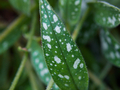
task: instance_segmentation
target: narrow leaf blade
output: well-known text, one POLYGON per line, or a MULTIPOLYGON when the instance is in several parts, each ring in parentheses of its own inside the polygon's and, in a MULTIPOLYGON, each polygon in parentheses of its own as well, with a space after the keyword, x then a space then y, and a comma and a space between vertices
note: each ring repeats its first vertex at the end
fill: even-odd
POLYGON ((102 26, 106 27, 111 28, 115 27, 120 24, 120 9, 108 3, 104 2, 91 2, 93 3, 88 3, 89 6, 92 7, 94 14, 96 23, 97 23, 102 26))
POLYGON ((69 23, 72 25, 76 24, 78 21, 80 17, 81 10, 81 6, 82 0, 59 0, 59 3, 61 14, 65 21, 66 19, 68 22, 69 23))
POLYGON ((120 45, 112 36, 107 30, 101 30, 101 36, 100 34, 101 38, 102 51, 107 60, 108 60, 113 64, 116 66, 120 67, 120 45))
POLYGON ((78 90, 83 89, 81 90, 86 90, 88 86, 88 74, 86 66, 83 58, 79 50, 74 42, 71 38, 71 37, 65 28, 63 24, 52 9, 49 4, 46 0, 40 0, 40 11, 41 23, 42 41, 44 53, 47 65, 50 72, 55 82, 61 89, 66 90, 66 89, 73 90, 78 90))

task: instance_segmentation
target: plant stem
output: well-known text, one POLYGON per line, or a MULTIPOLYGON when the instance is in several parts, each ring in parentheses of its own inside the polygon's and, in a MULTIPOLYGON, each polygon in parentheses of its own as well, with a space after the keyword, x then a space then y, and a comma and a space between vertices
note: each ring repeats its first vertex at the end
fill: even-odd
POLYGON ((34 32, 36 27, 37 19, 37 12, 34 12, 33 15, 32 23, 31 28, 30 32, 31 30, 29 40, 26 47, 28 50, 30 48, 33 38, 34 32))
POLYGON ((68 23, 66 23, 66 28, 69 33, 71 32, 70 29, 70 24, 68 23))
POLYGON ((112 90, 104 84, 103 83, 100 79, 99 79, 89 70, 88 69, 89 76, 92 81, 98 86, 106 86, 106 89, 104 90, 112 90))
MULTIPOLYGON (((27 61, 28 53, 26 52, 22 61, 16 75, 13 81, 12 85, 11 85, 9 90, 14 90, 15 87, 20 77, 26 62, 27 61)), ((27 44, 26 48, 29 49, 31 45, 33 34, 34 36, 34 32, 37 18, 36 20, 36 12, 34 12, 32 23, 32 26, 30 31, 31 31, 30 33, 30 37, 27 44)))
MULTIPOLYGON (((28 50, 30 47, 32 42, 35 29, 37 20, 37 13, 35 12, 34 11, 33 16, 32 22, 30 35, 28 43, 26 47, 28 50)), ((31 69, 32 69, 30 65, 30 63, 31 62, 27 61, 27 67, 26 65, 28 72, 30 81, 33 88, 33 90, 38 90, 37 85, 35 82, 35 78, 34 74, 33 74, 31 69)))
MULTIPOLYGON (((0 38, 0 42, 12 31, 24 20, 27 16, 26 16, 23 14, 22 14, 8 26, 1 35, 0 38)), ((36 5, 31 8, 31 12, 33 12, 36 8, 37 6, 36 5)))
POLYGON ((25 19, 25 15, 21 14, 23 15, 21 15, 12 23, 5 29, 4 33, 1 34, 0 39, 0 43, 13 29, 14 31, 14 27, 15 28, 25 19))
POLYGON ((51 90, 52 87, 54 83, 53 79, 51 77, 51 79, 48 85, 46 90, 51 90))
POLYGON ((27 59, 28 53, 25 53, 25 54, 19 68, 15 77, 9 89, 10 90, 14 90, 15 87, 20 77, 24 67, 27 59))
POLYGON ((90 8, 88 8, 80 21, 76 27, 72 35, 73 40, 75 41, 79 33, 79 31, 80 31, 83 24, 90 10, 90 8))
POLYGON ((110 70, 112 66, 109 62, 105 65, 105 66, 99 77, 102 81, 110 70))
POLYGON ((28 74, 31 85, 33 90, 38 90, 37 84, 35 79, 36 79, 34 74, 30 63, 28 59, 26 65, 26 70, 28 74))

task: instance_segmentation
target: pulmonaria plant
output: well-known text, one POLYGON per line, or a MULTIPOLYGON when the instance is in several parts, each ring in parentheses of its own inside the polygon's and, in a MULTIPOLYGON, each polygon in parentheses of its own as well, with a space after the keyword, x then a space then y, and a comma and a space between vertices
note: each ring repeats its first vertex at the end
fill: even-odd
POLYGON ((40 0, 40 9, 41 27, 41 31, 42 41, 44 53, 45 58, 47 65, 52 77, 55 82, 60 88, 64 90, 66 89, 73 90, 82 89, 86 90, 88 85, 88 74, 84 60, 79 50, 76 45, 72 39, 70 35, 67 31, 65 27, 58 17, 52 9, 48 2, 45 0, 40 0))
POLYGON ((119 28, 120 20, 120 10, 119 5, 116 4, 120 2, 116 0, 112 1, 108 0, 103 1, 99 0, 100 1, 94 0, 30 0, 9 0, 9 2, 15 10, 21 14, 13 23, 4 30, 2 30, 0 24, 0 60, 1 60, 0 64, 0 90, 5 90, 7 85, 11 84, 9 90, 19 89, 24 87, 25 90, 46 90, 52 90, 50 89, 57 90, 97 90, 95 89, 108 90, 115 89, 119 90, 118 81, 117 81, 120 75, 118 69, 115 69, 120 67, 120 26, 119 28), (24 56, 16 75, 12 83, 5 83, 5 86, 1 84, 1 83, 8 82, 6 81, 7 76, 12 77, 7 81, 11 80, 13 76, 11 73, 9 74, 11 71, 15 73, 15 67, 18 67, 17 64, 11 65, 5 61, 10 62, 14 57, 14 63, 19 63, 18 58, 19 60, 24 53, 24 56), (28 41, 26 47, 22 48, 26 43, 27 39, 28 41), (25 65, 25 72, 21 75, 23 70, 25 65), (35 72, 31 69, 34 68, 35 72), (17 51, 16 47, 19 47, 17 51), (110 70, 113 73, 109 73, 110 70), (48 87, 44 87, 45 84, 48 87), (39 9, 39 14, 37 13, 39 9), (20 75, 21 79, 19 81, 20 75), (25 38, 26 40, 22 40, 25 38), (16 85, 18 81, 18 85, 16 85), (27 76, 29 79, 28 81, 27 76), (40 32, 40 34, 37 33, 40 32))

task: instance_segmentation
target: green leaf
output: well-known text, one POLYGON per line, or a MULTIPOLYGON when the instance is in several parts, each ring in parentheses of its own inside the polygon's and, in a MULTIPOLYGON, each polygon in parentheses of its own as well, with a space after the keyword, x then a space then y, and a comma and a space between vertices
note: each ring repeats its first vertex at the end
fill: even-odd
POLYGON ((94 18, 96 22, 97 23, 102 26, 105 27, 111 28, 115 27, 120 24, 120 9, 108 3, 104 2, 91 2, 93 3, 88 3, 88 4, 92 9, 94 13, 94 17, 96 18, 94 18))
POLYGON ((31 14, 30 13, 30 0, 9 0, 9 1, 14 8, 19 11, 27 15, 31 14))
MULTIPOLYGON (((120 4, 119 6, 120 0, 105 0, 104 1, 105 1, 107 2, 120 8, 120 4)), ((101 0, 98 1, 103 1, 101 0)))
POLYGON ((89 41, 91 41, 89 40, 95 36, 98 29, 98 25, 96 25, 95 21, 93 19, 93 14, 90 13, 87 18, 82 27, 81 31, 79 33, 77 40, 77 44, 84 44, 88 42, 89 41))
POLYGON ((61 13, 62 16, 64 20, 68 22, 68 23, 72 25, 76 24, 79 20, 81 11, 81 6, 82 0, 59 0, 59 5, 61 13))
POLYGON ((107 30, 101 30, 101 36, 100 34, 101 38, 101 41, 103 56, 104 54, 107 59, 108 60, 113 64, 116 66, 120 67, 120 45, 112 36, 107 30))
POLYGON ((0 43, 0 54, 4 52, 5 51, 15 43, 19 38, 21 34, 21 31, 19 29, 15 29, 12 31, 7 35, 6 36, 6 37, 1 40, 0 43))
POLYGON ((45 59, 49 70, 51 74, 53 79, 58 86, 63 90, 86 90, 88 87, 88 74, 86 66, 83 58, 78 48, 72 39, 70 35, 65 28, 63 24, 55 13, 52 9, 48 2, 45 0, 40 0, 40 11, 41 25, 42 41, 44 53, 45 59))
MULTIPOLYGON (((34 68, 36 72, 44 84, 45 82, 46 86, 49 82, 51 78, 51 76, 48 69, 44 58, 44 54, 41 47, 40 46, 37 42, 33 40, 32 42, 31 49, 31 54, 30 52, 31 56, 31 61, 34 68)), ((55 83, 53 87, 55 90, 58 90, 59 89, 57 85, 55 83)))

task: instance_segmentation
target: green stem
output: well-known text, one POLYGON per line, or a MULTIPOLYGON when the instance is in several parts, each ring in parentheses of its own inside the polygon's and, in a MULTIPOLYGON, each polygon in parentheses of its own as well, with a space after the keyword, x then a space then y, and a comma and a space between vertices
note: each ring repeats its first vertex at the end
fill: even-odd
POLYGON ((28 59, 26 65, 26 70, 28 74, 31 85, 33 90, 38 90, 38 89, 35 76, 34 74, 30 63, 28 59))
MULTIPOLYGON (((0 38, 0 42, 12 31, 19 25, 20 25, 20 23, 28 16, 26 16, 23 14, 22 14, 8 26, 1 35, 0 38)), ((31 8, 31 12, 32 12, 38 7, 36 5, 31 8)))
POLYGON ((26 47, 28 50, 30 48, 33 38, 34 32, 36 27, 37 19, 37 12, 34 12, 32 22, 31 28, 30 32, 31 30, 29 40, 26 47))
POLYGON ((9 90, 14 90, 17 83, 20 77, 24 67, 27 59, 28 54, 26 52, 25 54, 19 68, 15 77, 13 81, 11 86, 10 86, 9 90))
MULTIPOLYGON (((27 61, 28 53, 26 52, 22 61, 16 75, 13 81, 12 85, 11 85, 9 90, 14 90, 15 87, 20 77, 26 62, 27 61)), ((32 40, 34 33, 36 22, 37 18, 36 20, 37 15, 36 17, 36 12, 34 12, 32 23, 32 26, 30 32, 31 30, 30 35, 30 37, 27 44, 26 48, 29 49, 31 45, 32 40)))
POLYGON ((92 81, 98 86, 103 86, 101 87, 105 86, 105 90, 112 90, 108 87, 99 79, 89 70, 88 69, 89 76, 92 81))
POLYGON ((54 83, 53 79, 51 77, 51 79, 48 85, 46 90, 51 90, 52 87, 54 83))
POLYGON ((70 30, 70 24, 68 23, 66 23, 66 28, 68 32, 72 32, 70 30))
POLYGON ((5 29, 4 33, 1 34, 0 39, 0 43, 13 29, 14 31, 14 27, 15 28, 25 19, 25 15, 21 14, 23 15, 21 15, 12 23, 5 29))
POLYGON ((76 27, 72 35, 73 40, 75 41, 79 33, 79 31, 80 31, 83 24, 90 10, 90 8, 88 8, 80 21, 76 27))
POLYGON ((110 70, 112 66, 109 62, 105 65, 105 66, 99 77, 102 81, 106 76, 107 74, 110 70))

